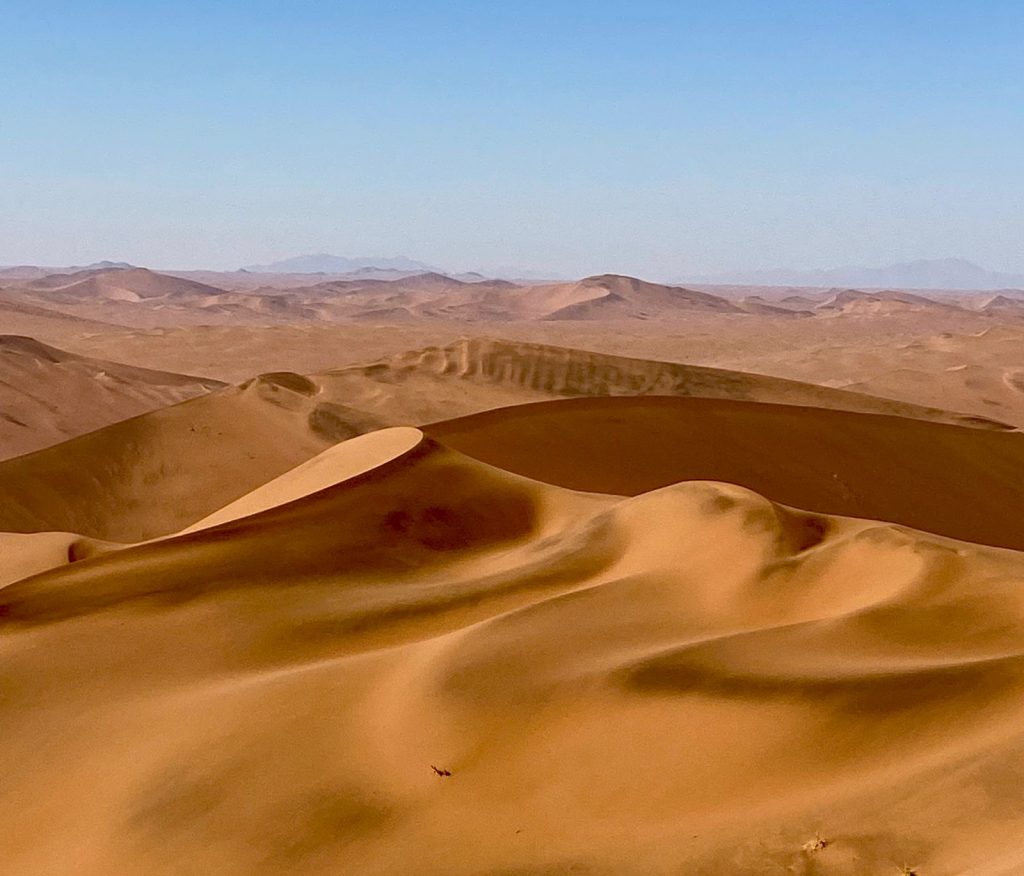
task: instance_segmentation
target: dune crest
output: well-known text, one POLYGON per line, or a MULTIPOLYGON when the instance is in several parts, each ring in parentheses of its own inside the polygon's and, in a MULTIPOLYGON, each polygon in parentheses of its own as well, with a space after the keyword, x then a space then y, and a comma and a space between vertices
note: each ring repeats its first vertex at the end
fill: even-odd
POLYGON ((239 519, 283 505, 370 471, 414 449, 425 438, 420 430, 410 427, 393 427, 349 439, 326 450, 304 463, 270 481, 183 530, 191 532, 239 519))

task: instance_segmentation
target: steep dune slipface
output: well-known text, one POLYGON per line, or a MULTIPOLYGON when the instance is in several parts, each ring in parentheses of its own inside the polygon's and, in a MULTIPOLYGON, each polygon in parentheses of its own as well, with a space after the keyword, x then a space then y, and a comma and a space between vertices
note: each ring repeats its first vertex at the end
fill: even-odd
POLYGON ((425 427, 426 433, 479 460, 545 482, 575 489, 634 495, 690 478, 734 482, 789 504, 821 512, 891 521, 944 535, 996 546, 1024 550, 1024 476, 1024 435, 855 412, 717 399, 643 397, 545 402, 492 411, 425 427))
MULTIPOLYGON (((17 873, 108 873, 333 874, 571 872, 640 874, 794 872, 848 876, 894 872, 907 862, 930 874, 1007 873, 1024 866, 1020 726, 1024 688, 1024 564, 1020 554, 954 542, 891 526, 791 511, 736 486, 700 482, 677 485, 630 499, 574 493, 508 475, 432 443, 383 432, 378 466, 280 506, 189 534, 84 560, 0 589, 6 696, 0 702, 0 816, 7 828, 4 865, 17 873)), ((296 479, 313 488, 332 481, 328 468, 296 479)), ((372 435, 355 456, 373 457, 372 435)))
POLYGON ((411 450, 420 443, 423 434, 413 427, 395 427, 352 438, 329 448, 306 462, 270 481, 187 528, 187 532, 208 528, 256 514, 301 498, 370 471, 411 450))

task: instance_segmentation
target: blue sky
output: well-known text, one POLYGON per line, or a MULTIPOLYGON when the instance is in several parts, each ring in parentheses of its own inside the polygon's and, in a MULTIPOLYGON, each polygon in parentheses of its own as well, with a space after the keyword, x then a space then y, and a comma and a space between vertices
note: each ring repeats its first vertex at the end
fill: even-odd
POLYGON ((854 2, 383 2, 32 2, 0 0, 0 263, 66 264, 113 258, 160 267, 230 267, 319 250, 354 256, 403 254, 451 269, 515 266, 575 275, 612 270, 659 278, 748 267, 815 267, 959 255, 998 270, 1024 271, 1024 3, 997 0, 854 2))

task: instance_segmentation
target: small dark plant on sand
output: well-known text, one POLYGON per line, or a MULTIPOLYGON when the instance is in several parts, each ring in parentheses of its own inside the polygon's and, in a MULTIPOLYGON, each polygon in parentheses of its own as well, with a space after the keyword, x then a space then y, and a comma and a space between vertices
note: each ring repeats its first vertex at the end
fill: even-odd
POLYGON ((816 833, 814 838, 803 844, 802 849, 805 852, 817 852, 823 850, 829 845, 830 841, 816 833))

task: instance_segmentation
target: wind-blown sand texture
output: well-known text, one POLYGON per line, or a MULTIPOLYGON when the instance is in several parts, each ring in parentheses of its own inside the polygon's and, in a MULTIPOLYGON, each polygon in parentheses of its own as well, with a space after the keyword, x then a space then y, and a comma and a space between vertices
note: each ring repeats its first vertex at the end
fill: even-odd
MULTIPOLYGON (((363 437, 254 496, 257 514, 137 547, 97 546, 88 557, 0 589, 5 694, 0 710, 6 872, 277 874, 726 873, 885 874, 911 863, 923 874, 1010 874, 1024 869, 1020 732, 1024 642, 1024 563, 1017 552, 979 547, 886 524, 793 511, 737 486, 693 481, 626 498, 569 491, 499 471, 403 429, 363 437)), ((505 438, 514 442, 518 427, 510 416, 505 438)))

